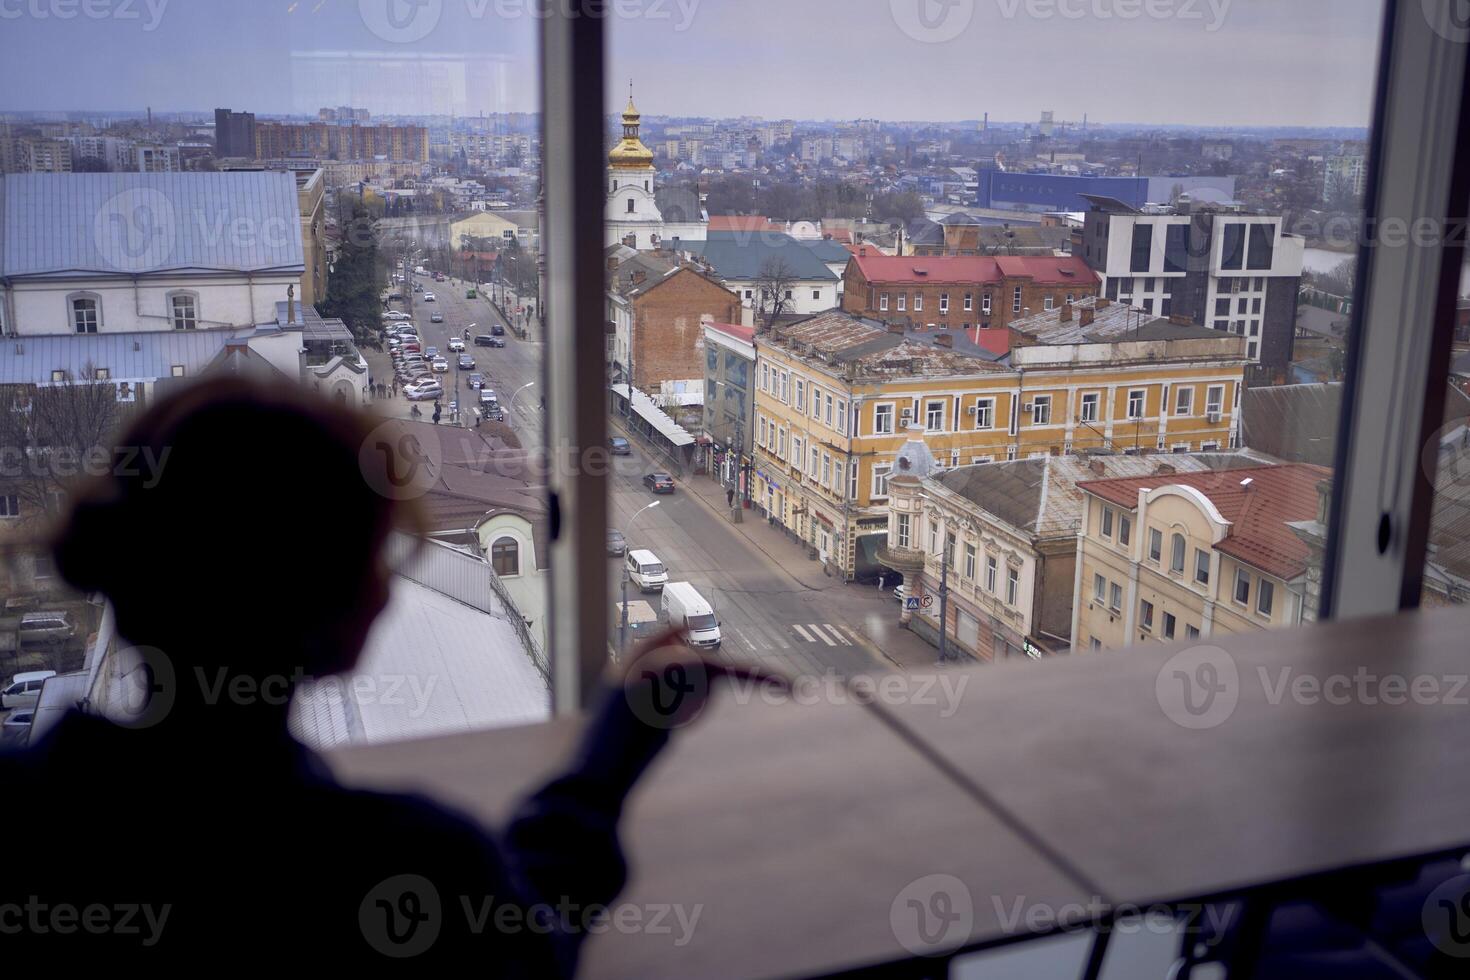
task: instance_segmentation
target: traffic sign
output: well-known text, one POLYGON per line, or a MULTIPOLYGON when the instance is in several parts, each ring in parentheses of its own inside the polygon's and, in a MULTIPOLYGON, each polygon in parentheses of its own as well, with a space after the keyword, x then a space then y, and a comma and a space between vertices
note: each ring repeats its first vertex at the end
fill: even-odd
POLYGON ((905 597, 905 607, 906 611, 912 611, 920 609, 920 601, 918 597, 905 597))
POLYGON ((933 605, 934 597, 930 594, 925 594, 922 598, 922 604, 923 608, 929 608, 933 605))

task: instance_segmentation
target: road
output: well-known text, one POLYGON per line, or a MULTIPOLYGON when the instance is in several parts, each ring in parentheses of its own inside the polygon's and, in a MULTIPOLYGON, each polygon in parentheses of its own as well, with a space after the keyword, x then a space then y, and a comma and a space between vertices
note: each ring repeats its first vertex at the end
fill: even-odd
MULTIPOLYGON (((662 467, 635 442, 632 456, 613 457, 610 524, 624 532, 630 548, 649 548, 667 565, 671 581, 689 581, 714 605, 725 638, 718 655, 727 661, 755 662, 791 675, 880 673, 896 666, 877 651, 888 646, 922 643, 898 626, 896 605, 871 588, 850 585, 813 573, 817 567, 795 543, 778 538, 766 549, 730 522, 719 497, 713 505, 680 480, 676 493, 655 498, 641 484, 643 474, 662 467), (634 514, 656 498, 661 506, 644 511, 630 528, 634 514)), ((507 327, 505 349, 468 348, 505 405, 518 388, 533 380, 537 385, 521 393, 507 419, 526 447, 540 445, 544 433, 541 400, 543 344, 517 339, 507 327)), ((486 332, 499 318, 486 298, 466 299, 463 282, 432 283, 419 279, 436 294, 436 302, 426 304, 417 293, 410 312, 424 342, 446 351, 448 338, 470 326, 471 335, 486 332), (444 323, 429 323, 430 313, 443 313, 444 323)), ((619 600, 623 560, 610 558, 610 612, 619 600)), ((464 374, 457 387, 463 404, 473 405, 475 399, 464 374)), ((374 375, 387 376, 386 358, 373 352, 374 375)), ((407 403, 400 399, 382 406, 399 415, 407 414, 407 403)), ((657 610, 659 595, 641 595, 630 585, 629 598, 644 598, 657 610)), ((457 373, 452 369, 446 377, 446 391, 453 391, 457 373)), ((618 623, 612 622, 615 643, 618 623)))

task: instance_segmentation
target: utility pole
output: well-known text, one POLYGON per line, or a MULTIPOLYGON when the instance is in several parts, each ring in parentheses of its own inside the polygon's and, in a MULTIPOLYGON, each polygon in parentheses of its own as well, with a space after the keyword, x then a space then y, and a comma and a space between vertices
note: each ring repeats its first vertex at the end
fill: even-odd
POLYGON ((940 601, 939 620, 939 662, 942 666, 950 660, 947 650, 947 599, 948 595, 947 582, 948 571, 951 554, 947 541, 941 551, 940 601))
MULTIPOLYGON (((619 638, 619 653, 626 651, 626 637, 628 622, 627 588, 629 577, 626 560, 624 561, 621 585, 622 602, 621 607, 619 638)), ((626 546, 626 534, 631 533, 633 526, 637 519, 643 512, 658 506, 661 501, 653 501, 642 508, 630 519, 625 535, 625 548, 626 546)))

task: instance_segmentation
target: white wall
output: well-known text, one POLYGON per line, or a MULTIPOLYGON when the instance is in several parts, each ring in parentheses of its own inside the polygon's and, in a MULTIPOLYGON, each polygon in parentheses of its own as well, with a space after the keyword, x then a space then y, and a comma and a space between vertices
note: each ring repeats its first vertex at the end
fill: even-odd
MULTIPOLYGON (((793 297, 785 312, 802 315, 820 312, 834 308, 839 304, 838 281, 798 282, 792 286, 793 297), (814 291, 818 297, 813 298, 814 291)), ((752 281, 728 279, 723 281, 724 285, 741 297, 742 305, 748 308, 758 308, 759 285, 752 281), (753 298, 745 297, 748 290, 753 298)))
POLYGON ((257 276, 253 283, 242 276, 191 277, 175 276, 149 276, 136 285, 127 279, 104 278, 18 283, 0 298, 8 307, 7 325, 18 335, 75 334, 67 297, 77 292, 96 293, 100 299, 101 317, 98 333, 110 333, 171 330, 168 295, 177 290, 196 292, 199 329, 227 326, 241 327, 276 322, 276 303, 287 300, 287 288, 295 285, 299 300, 300 278, 294 274, 257 276))
POLYGON ((515 576, 501 576, 501 581, 517 605, 523 617, 530 620, 530 626, 543 650, 547 649, 547 582, 537 566, 534 541, 530 522, 516 514, 500 513, 476 527, 481 550, 487 562, 491 561, 491 549, 494 542, 503 537, 513 538, 519 546, 520 574, 515 576))

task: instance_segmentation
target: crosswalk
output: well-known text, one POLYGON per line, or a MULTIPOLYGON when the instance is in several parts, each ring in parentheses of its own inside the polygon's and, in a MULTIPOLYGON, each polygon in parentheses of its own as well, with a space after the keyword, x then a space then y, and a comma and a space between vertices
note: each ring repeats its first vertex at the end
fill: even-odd
POLYGON ((765 650, 792 649, 793 643, 798 647, 807 645, 832 647, 856 645, 856 633, 849 628, 829 623, 791 624, 784 633, 775 627, 765 627, 748 624, 725 627, 747 649, 758 651, 765 650))

